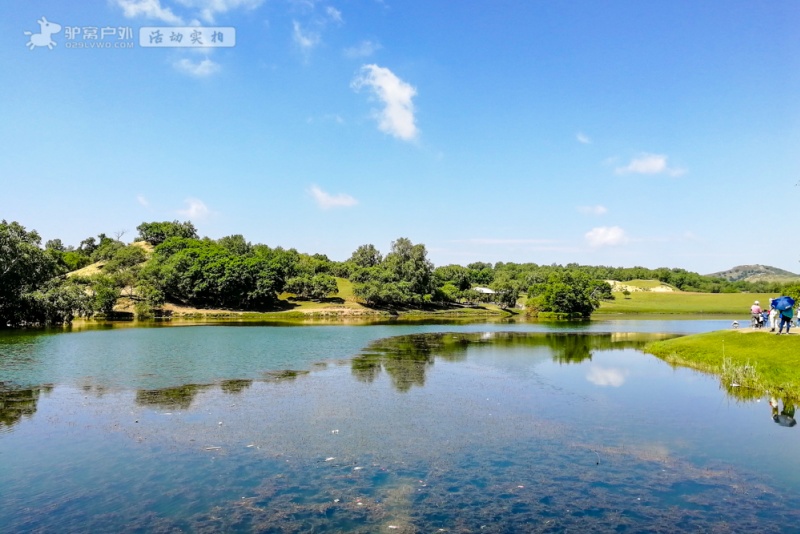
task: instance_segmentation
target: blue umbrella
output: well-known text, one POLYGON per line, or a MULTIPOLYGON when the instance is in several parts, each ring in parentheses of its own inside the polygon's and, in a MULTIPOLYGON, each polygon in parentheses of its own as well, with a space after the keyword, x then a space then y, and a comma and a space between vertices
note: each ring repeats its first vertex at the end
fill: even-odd
POLYGON ((786 296, 782 296, 773 300, 772 304, 777 310, 782 311, 789 310, 794 306, 795 302, 793 298, 786 296))

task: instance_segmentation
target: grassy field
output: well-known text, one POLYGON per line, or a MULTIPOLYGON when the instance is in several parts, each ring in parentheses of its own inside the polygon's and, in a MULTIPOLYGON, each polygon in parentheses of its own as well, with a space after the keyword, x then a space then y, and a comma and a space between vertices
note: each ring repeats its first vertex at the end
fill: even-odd
POLYGON ((777 336, 767 331, 754 331, 750 328, 690 335, 648 344, 644 350, 657 356, 672 364, 689 367, 720 376, 723 386, 735 396, 756 399, 766 393, 800 400, 800 335, 796 334, 777 336))
POLYGON ((615 300, 602 302, 597 314, 729 314, 749 318, 749 309, 754 300, 758 300, 764 305, 768 304, 770 298, 779 296, 772 294, 726 293, 657 292, 645 292, 632 292, 627 298, 620 293, 614 293, 615 300))

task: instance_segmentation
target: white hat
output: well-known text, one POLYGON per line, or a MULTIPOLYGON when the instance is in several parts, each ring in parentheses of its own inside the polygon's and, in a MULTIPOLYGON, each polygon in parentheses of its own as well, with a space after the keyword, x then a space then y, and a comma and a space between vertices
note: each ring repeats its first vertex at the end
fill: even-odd
POLYGON ((755 305, 759 305, 759 301, 757 299, 754 303, 755 305))

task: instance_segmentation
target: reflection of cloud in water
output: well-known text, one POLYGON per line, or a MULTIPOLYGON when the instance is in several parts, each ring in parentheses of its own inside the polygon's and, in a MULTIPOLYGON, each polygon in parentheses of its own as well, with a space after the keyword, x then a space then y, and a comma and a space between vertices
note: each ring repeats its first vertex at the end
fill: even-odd
POLYGON ((604 368, 597 366, 593 366, 586 377, 589 382, 599 386, 606 386, 619 387, 623 385, 629 373, 628 369, 604 368))

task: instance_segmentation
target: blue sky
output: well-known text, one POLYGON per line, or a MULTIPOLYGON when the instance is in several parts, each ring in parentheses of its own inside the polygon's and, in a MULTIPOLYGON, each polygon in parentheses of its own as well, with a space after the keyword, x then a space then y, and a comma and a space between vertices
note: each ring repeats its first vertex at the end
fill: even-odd
POLYGON ((680 267, 705 273, 758 262, 800 272, 800 4, 794 0, 705 2, 681 1, 510 1, 88 0, 77 3, 36 0, 9 0, 0 21, 0 188, 0 216, 72 245, 91 235, 127 230, 124 239, 132 239, 140 221, 192 219, 201 234, 215 238, 241 232, 248 240, 346 259, 360 244, 372 243, 385 252, 398 236, 425 243, 435 264, 499 261, 680 267), (220 48, 152 48, 139 46, 140 27, 232 27, 236 46, 220 48), (74 48, 91 41, 91 28, 114 28, 97 41, 111 48, 74 48), (58 33, 37 37, 42 17, 62 27, 58 33))

